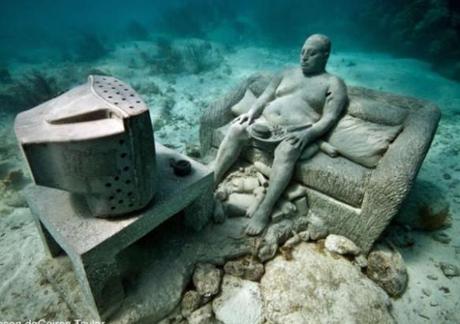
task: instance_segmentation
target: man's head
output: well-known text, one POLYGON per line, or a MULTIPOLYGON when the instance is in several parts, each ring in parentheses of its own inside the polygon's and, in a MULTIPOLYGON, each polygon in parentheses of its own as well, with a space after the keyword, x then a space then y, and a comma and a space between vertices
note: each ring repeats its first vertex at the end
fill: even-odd
POLYGON ((302 48, 300 56, 300 62, 302 70, 305 75, 312 75, 324 72, 329 56, 331 47, 331 43, 328 37, 324 35, 318 34, 314 34, 307 38, 302 48))

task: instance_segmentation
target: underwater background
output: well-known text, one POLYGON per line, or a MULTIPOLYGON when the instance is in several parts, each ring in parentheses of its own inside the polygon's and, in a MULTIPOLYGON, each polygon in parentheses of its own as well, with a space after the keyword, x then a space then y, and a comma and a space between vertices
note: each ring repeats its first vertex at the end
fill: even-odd
POLYGON ((52 316, 68 316, 57 294, 50 289, 35 269, 44 257, 44 251, 21 191, 28 182, 28 172, 20 156, 13 130, 13 121, 17 113, 35 106, 85 81, 89 74, 113 75, 131 85, 143 98, 150 108, 156 140, 170 147, 199 159, 198 125, 201 114, 209 104, 223 95, 245 78, 258 71, 277 71, 297 64, 300 49, 306 37, 314 33, 327 34, 331 39, 333 49, 327 69, 343 78, 348 85, 356 85, 432 101, 440 107, 443 115, 436 135, 417 180, 426 181, 436 186, 432 201, 448 208, 443 226, 432 231, 417 231, 395 224, 394 230, 401 242, 401 252, 409 268, 410 284, 408 291, 394 303, 395 318, 402 323, 459 323, 460 277, 445 277, 439 268, 441 262, 460 267, 460 0, 363 0, 345 1, 293 0, 277 1, 209 0, 171 1, 125 0, 103 1, 1 0, 0 5, 0 302, 0 320, 22 320, 52 316))

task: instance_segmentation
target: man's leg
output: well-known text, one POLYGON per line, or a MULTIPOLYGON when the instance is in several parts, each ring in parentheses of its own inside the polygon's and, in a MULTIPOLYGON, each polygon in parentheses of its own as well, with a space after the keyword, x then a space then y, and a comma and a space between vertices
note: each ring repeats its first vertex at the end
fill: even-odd
POLYGON ((242 147, 246 144, 249 139, 246 130, 249 124, 247 123, 241 124, 237 122, 230 126, 229 130, 224 139, 219 147, 217 155, 214 166, 214 171, 215 187, 219 184, 225 174, 231 166, 235 163, 239 156, 241 152, 242 147))
POLYGON ((263 231, 269 221, 269 218, 276 203, 290 182, 295 165, 301 153, 301 152, 292 145, 286 141, 282 141, 277 147, 274 154, 274 159, 270 176, 269 186, 264 199, 252 216, 251 222, 248 225, 246 232, 249 235, 257 235, 263 231))

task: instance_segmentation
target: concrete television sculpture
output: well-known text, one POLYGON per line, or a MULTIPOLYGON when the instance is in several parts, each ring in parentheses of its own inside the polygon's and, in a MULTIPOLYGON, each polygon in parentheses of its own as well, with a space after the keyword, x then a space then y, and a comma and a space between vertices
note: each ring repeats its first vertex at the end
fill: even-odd
POLYGON ((154 136, 147 106, 131 87, 113 77, 90 75, 87 83, 76 87, 57 97, 18 115, 15 122, 15 132, 31 172, 32 178, 37 185, 60 189, 80 195, 84 198, 92 215, 96 217, 109 217, 124 214, 145 207, 152 199, 156 190, 155 181, 156 166, 154 136))

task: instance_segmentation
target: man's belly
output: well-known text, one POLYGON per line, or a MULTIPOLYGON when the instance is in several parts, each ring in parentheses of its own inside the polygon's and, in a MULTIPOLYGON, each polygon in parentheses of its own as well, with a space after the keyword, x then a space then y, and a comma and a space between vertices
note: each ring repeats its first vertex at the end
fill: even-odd
POLYGON ((284 97, 277 98, 266 106, 262 115, 271 125, 290 126, 302 125, 308 123, 313 124, 319 120, 321 116, 301 98, 294 96, 282 96, 284 97))

